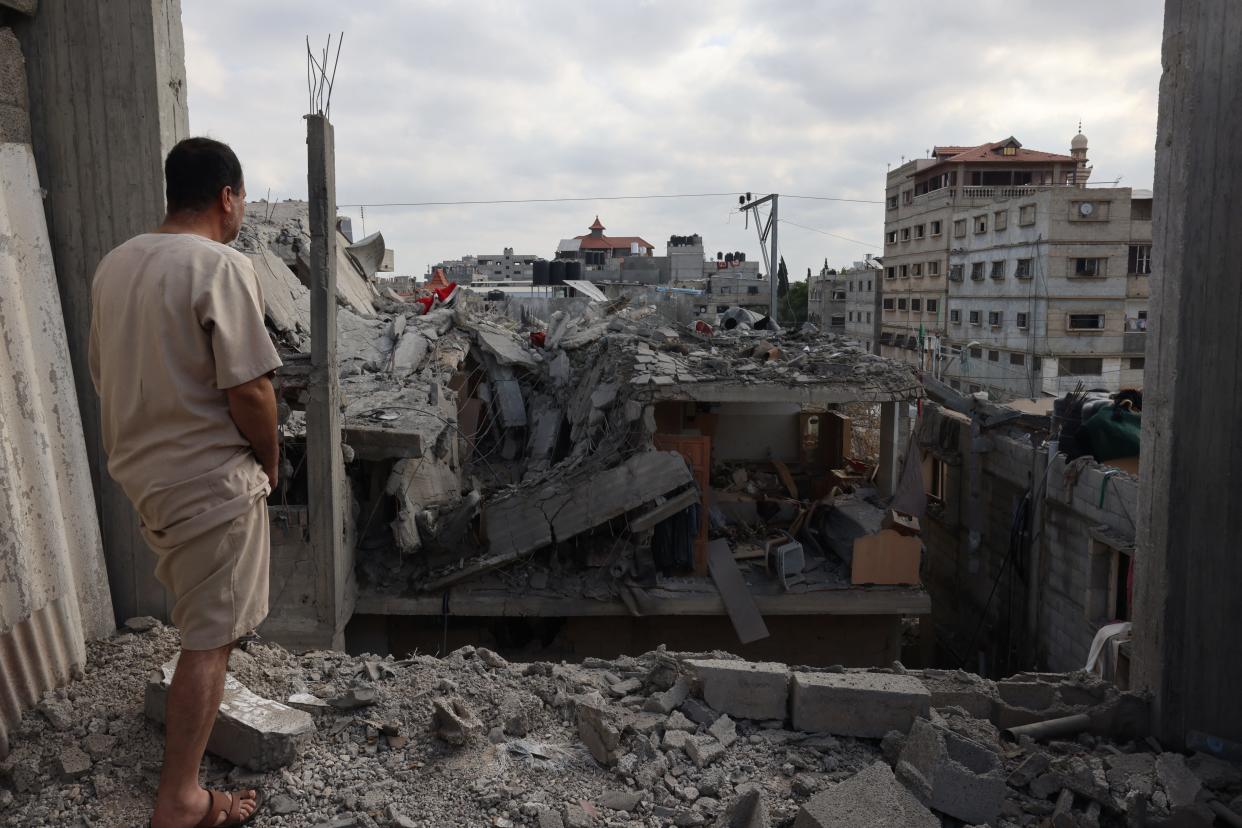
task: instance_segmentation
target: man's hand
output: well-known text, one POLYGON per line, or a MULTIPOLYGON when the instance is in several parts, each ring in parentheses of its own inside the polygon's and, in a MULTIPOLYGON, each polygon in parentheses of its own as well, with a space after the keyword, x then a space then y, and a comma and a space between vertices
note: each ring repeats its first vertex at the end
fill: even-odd
POLYGON ((243 384, 226 390, 230 415, 240 432, 250 444, 270 483, 274 491, 278 482, 279 454, 279 444, 277 432, 277 408, 274 390, 269 377, 265 375, 243 384))

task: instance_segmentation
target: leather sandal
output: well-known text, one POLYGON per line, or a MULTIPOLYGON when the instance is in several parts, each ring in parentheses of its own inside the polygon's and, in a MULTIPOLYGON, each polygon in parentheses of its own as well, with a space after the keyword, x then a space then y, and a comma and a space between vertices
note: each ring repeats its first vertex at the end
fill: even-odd
POLYGON ((243 818, 241 814, 241 808, 244 798, 239 790, 230 794, 215 790, 209 790, 210 804, 207 812, 201 821, 197 824, 197 828, 224 828, 228 826, 239 826, 250 822, 259 812, 262 806, 264 799, 262 792, 256 789, 255 806, 249 817, 243 818), (216 820, 221 812, 226 813, 224 821, 217 823, 216 820))

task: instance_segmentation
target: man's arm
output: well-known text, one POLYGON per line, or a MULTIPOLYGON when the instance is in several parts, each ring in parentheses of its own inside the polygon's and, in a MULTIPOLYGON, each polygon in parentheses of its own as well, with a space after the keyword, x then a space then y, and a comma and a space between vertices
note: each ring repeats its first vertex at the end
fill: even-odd
POLYGON ((230 415, 240 432, 249 442, 270 482, 274 490, 278 481, 279 445, 277 431, 277 405, 273 386, 268 376, 265 375, 226 390, 230 415))

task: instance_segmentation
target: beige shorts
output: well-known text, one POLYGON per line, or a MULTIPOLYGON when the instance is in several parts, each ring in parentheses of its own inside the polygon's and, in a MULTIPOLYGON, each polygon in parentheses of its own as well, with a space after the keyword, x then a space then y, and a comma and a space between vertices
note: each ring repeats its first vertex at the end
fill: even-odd
POLYGON ((266 499, 260 497, 249 510, 228 523, 209 529, 179 545, 172 546, 150 545, 158 557, 155 576, 175 596, 176 602, 171 614, 174 625, 180 630, 183 650, 214 649, 231 643, 260 624, 268 615, 270 531, 266 499))

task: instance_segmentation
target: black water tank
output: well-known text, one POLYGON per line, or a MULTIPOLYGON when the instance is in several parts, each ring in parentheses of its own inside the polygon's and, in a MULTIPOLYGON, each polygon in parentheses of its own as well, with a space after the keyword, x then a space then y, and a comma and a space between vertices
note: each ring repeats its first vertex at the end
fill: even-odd
POLYGON ((727 263, 731 264, 734 260, 734 253, 725 253, 723 260, 727 263))
POLYGON ((540 259, 533 262, 533 270, 532 281, 533 285, 549 285, 549 261, 540 259))
POLYGON ((555 285, 564 284, 567 263, 563 260, 553 260, 549 265, 549 280, 548 284, 555 285))
POLYGON ((579 261, 570 261, 566 263, 565 275, 564 278, 569 281, 580 280, 583 278, 583 264, 579 261))

